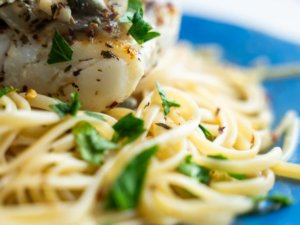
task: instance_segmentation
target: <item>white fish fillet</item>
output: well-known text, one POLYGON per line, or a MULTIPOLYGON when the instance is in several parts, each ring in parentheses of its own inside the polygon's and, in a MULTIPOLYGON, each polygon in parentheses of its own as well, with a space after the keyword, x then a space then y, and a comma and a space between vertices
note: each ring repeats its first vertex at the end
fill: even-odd
MULTIPOLYGON (((70 93, 78 91, 80 100, 83 104, 83 109, 95 111, 103 111, 113 107, 122 102, 129 97, 136 87, 140 79, 157 63, 159 54, 164 48, 173 44, 176 40, 178 32, 179 23, 178 14, 172 16, 166 17, 166 24, 156 29, 162 33, 162 37, 149 41, 140 46, 128 35, 119 36, 118 38, 114 37, 100 36, 90 40, 86 37, 82 38, 71 46, 74 51, 72 61, 48 65, 47 60, 52 44, 52 38, 54 34, 54 28, 61 28, 56 22, 48 26, 34 38, 32 35, 26 34, 28 41, 22 41, 23 34, 8 29, 3 31, 0 35, 0 65, 2 69, 2 81, 0 87, 12 86, 21 89, 35 89, 39 94, 51 95, 61 100, 66 102, 70 101, 70 93), (100 53, 103 51, 110 51, 117 57, 106 58, 100 53)), ((64 28, 69 27, 64 24, 64 28)))

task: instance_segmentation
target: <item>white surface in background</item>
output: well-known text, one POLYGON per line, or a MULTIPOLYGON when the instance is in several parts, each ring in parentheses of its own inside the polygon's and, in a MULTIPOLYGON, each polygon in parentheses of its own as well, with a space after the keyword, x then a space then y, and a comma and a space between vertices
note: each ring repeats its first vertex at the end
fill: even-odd
POLYGON ((174 0, 182 5, 183 13, 191 15, 215 20, 252 29, 296 44, 300 45, 300 0, 174 0))

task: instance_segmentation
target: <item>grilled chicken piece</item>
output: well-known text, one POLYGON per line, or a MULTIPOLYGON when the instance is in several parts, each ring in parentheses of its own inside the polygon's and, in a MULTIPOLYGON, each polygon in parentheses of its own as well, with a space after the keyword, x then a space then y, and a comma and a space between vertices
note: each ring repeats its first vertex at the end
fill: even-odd
POLYGON ((21 90, 34 89, 39 93, 53 96, 65 102, 70 101, 70 93, 78 91, 80 100, 83 104, 84 109, 96 111, 104 111, 117 105, 131 95, 142 76, 157 64, 161 52, 176 42, 179 26, 179 14, 172 4, 144 3, 146 19, 156 30, 161 33, 161 37, 153 39, 140 46, 127 32, 132 25, 118 22, 120 16, 126 11, 127 1, 121 0, 77 0, 62 1, 50 0, 39 0, 41 1, 11 2, 0 7, 0 50, 0 65, 2 69, 0 76, 0 87, 12 86, 21 90), (51 48, 55 29, 63 36, 73 50, 73 57, 71 61, 63 62, 49 65, 47 61, 51 48))

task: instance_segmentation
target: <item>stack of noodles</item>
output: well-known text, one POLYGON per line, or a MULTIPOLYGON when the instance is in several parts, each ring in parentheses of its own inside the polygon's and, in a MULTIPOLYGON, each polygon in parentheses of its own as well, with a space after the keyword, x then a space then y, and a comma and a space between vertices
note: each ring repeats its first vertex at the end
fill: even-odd
POLYGON ((265 196, 273 187, 275 180, 275 174, 300 179, 300 166, 284 162, 290 158, 297 144, 299 121, 294 111, 288 112, 276 130, 271 132, 272 115, 257 72, 221 64, 203 54, 197 57, 185 47, 178 47, 168 55, 169 62, 152 72, 151 76, 143 78, 135 94, 142 99, 137 109, 115 108, 103 115, 105 121, 87 115, 80 110, 76 116, 68 116, 62 119, 48 107, 57 103, 54 99, 40 95, 29 97, 30 93, 21 93, 11 92, 0 99, 0 224, 11 225, 48 225, 59 224, 63 225, 130 224, 202 224, 209 225, 230 224, 236 215, 249 212, 253 207, 253 201, 249 196, 265 196), (78 151, 71 129, 80 121, 87 121, 106 139, 111 140, 114 132, 112 127, 118 120, 131 112, 138 118, 143 119, 146 131, 130 144, 116 150, 105 151, 104 163, 96 166, 82 159, 78 151), (138 206, 134 209, 109 211, 104 210, 105 195, 130 161, 139 154, 153 146, 158 146, 157 152, 151 159, 138 206), (192 162, 209 170, 211 178, 207 185, 177 171, 180 165, 190 154, 192 162), (173 101, 179 103, 181 107, 171 107, 169 114, 165 115, 162 105, 162 100, 155 86, 155 80, 159 81, 167 95, 173 101), (272 143, 285 132, 283 148, 276 147, 265 153, 274 144, 272 143), (213 141, 208 139, 199 124, 213 135, 213 141), (247 179, 238 179, 228 174, 243 174, 247 179), (208 155, 221 156, 228 160, 222 160, 208 155), (183 191, 193 196, 185 198, 183 191))

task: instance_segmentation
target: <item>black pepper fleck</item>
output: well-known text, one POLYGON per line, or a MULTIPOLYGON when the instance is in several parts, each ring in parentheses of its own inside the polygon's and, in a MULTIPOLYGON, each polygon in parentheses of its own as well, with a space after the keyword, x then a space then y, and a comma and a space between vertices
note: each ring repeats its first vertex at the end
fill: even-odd
POLYGON ((106 47, 111 48, 115 48, 113 46, 107 43, 105 43, 106 47))
POLYGON ((73 75, 76 76, 80 75, 80 72, 83 70, 81 69, 78 70, 73 72, 73 75))
POLYGON ((164 128, 168 130, 173 129, 171 127, 163 123, 156 123, 156 125, 164 128))
POLYGON ((69 70, 70 72, 70 70, 72 67, 72 65, 70 65, 64 69, 64 73, 67 73, 69 70))

